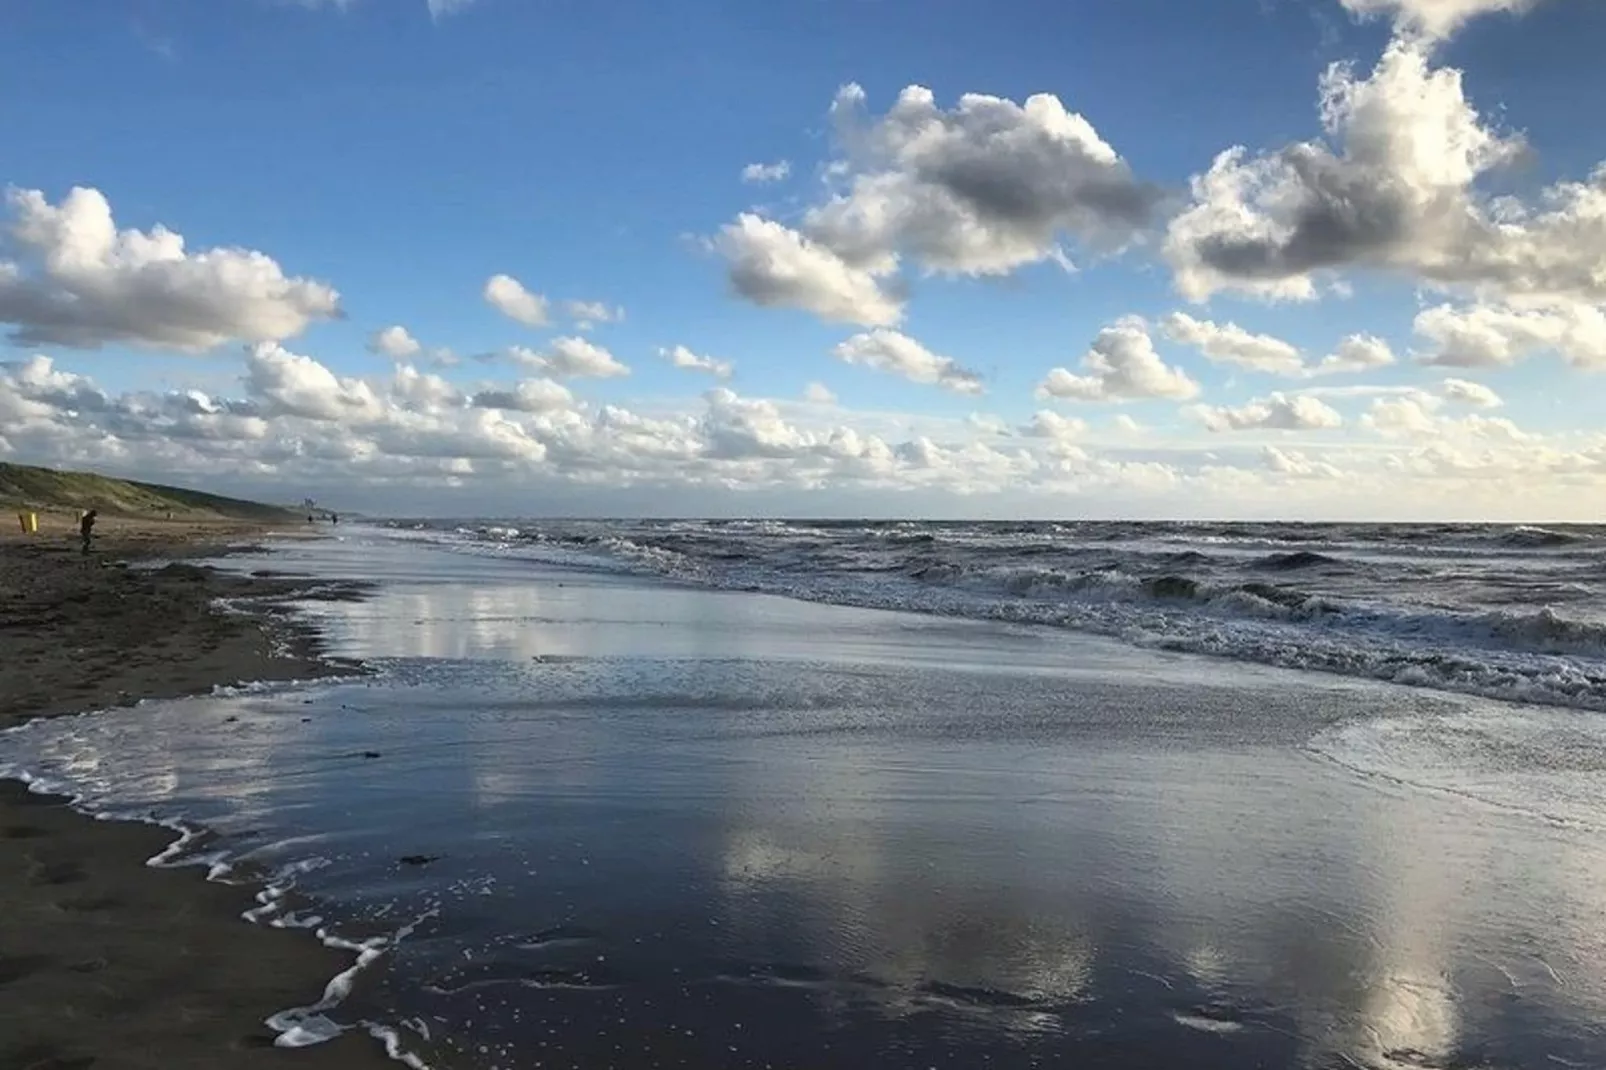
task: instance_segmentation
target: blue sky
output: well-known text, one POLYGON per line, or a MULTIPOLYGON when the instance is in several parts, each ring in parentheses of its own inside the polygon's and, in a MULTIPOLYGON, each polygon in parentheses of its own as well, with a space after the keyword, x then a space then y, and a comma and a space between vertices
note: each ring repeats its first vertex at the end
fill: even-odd
POLYGON ((1606 6, 1578 0, 1142 0, 994 6, 835 0, 766 4, 477 0, 434 11, 424 0, 133 0, 83 5, 10 0, 0 54, 0 181, 13 191, 0 258, 16 266, 10 292, 1 274, 0 457, 232 485, 279 497, 313 490, 366 508, 517 513, 534 489, 550 511, 662 512, 669 501, 721 512, 897 512, 994 515, 1574 515, 1606 479, 1603 402, 1606 223, 1591 213, 1606 201, 1605 134, 1606 79, 1590 44, 1606 39, 1606 6), (191 262, 152 266, 113 254, 88 274, 50 268, 95 213, 56 216, 75 186, 96 190, 122 231, 176 231, 191 262), (256 289, 200 253, 250 250, 326 296, 256 289), (486 298, 487 280, 502 274, 546 302, 545 324, 522 323, 486 298), (1364 366, 1317 373, 1322 358, 1356 334, 1382 345, 1364 366), (674 366, 660 352, 678 346, 734 366, 728 379, 674 366), (1213 200, 1198 188, 1217 154, 1239 144, 1246 152, 1213 200), (525 380, 568 392, 505 410, 492 404, 525 380), (624 310, 616 322, 577 323, 570 300, 624 310), (1088 136, 1026 103, 1050 94, 1088 136), (392 326, 418 342, 385 354, 373 336, 392 326), (784 178, 744 182, 743 167, 783 162, 784 178), (1158 363, 1181 380, 1108 376, 1158 363), (599 347, 630 374, 593 375, 599 347), (777 260, 794 239, 812 251, 803 265, 777 260), (929 89, 928 103, 898 104, 908 86, 929 89), (1321 166, 1291 166, 1303 142, 1321 166))

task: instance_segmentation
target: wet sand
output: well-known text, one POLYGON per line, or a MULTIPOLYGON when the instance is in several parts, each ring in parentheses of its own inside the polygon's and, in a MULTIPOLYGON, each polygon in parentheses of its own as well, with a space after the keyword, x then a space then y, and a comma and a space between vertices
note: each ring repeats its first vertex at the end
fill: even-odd
MULTIPOLYGON (((170 831, 152 826, 94 821, 68 808, 63 799, 30 794, 14 781, 0 783, 0 1070, 77 1070, 130 1067, 353 1067, 391 1065, 375 1041, 354 1034, 315 1049, 278 1049, 263 1019, 276 1011, 313 1002, 350 958, 309 938, 246 925, 239 916, 254 903, 252 889, 206 882, 198 870, 154 870, 145 864, 174 838, 170 831)), ((261 528, 231 523, 102 521, 93 555, 83 558, 67 519, 56 517, 31 539, 8 531, 0 545, 0 728, 43 717, 207 692, 216 684, 323 676, 331 671, 310 632, 263 613, 225 613, 212 606, 216 598, 276 599, 297 595, 305 584, 290 578, 232 576, 177 561, 261 534, 261 528), (169 559, 154 569, 130 568, 128 560, 169 559)), ((327 592, 332 598, 352 595, 347 588, 327 592)), ((135 707, 118 716, 140 717, 135 707)))

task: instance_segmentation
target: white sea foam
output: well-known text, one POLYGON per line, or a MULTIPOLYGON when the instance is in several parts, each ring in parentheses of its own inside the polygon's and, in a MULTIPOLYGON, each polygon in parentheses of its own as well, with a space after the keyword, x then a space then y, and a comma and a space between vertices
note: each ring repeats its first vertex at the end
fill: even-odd
MULTIPOLYGON (((300 1047, 329 1041, 351 1028, 361 1028, 382 1042, 389 1056, 417 1070, 430 1070, 424 1061, 405 1050, 402 1035, 389 1025, 364 1021, 346 1027, 328 1016, 349 996, 356 978, 438 911, 429 909, 387 935, 359 941, 346 938, 317 915, 304 914, 289 908, 298 878, 328 863, 324 858, 310 857, 283 866, 273 873, 256 893, 257 906, 242 913, 242 920, 275 928, 311 930, 327 946, 354 954, 354 962, 327 982, 321 999, 306 1007, 285 1009, 269 1017, 265 1023, 277 1033, 276 1046, 300 1047)), ((173 818, 143 812, 115 810, 99 805, 69 780, 45 776, 9 763, 0 767, 0 778, 20 780, 31 793, 64 797, 72 808, 96 820, 125 821, 155 825, 176 833, 174 840, 145 862, 147 866, 161 868, 198 867, 205 869, 205 880, 225 883, 238 872, 238 863, 224 850, 196 854, 194 847, 209 835, 205 828, 173 818)))
MULTIPOLYGON (((436 916, 438 911, 433 908, 422 913, 387 936, 379 936, 360 941, 351 940, 326 927, 316 929, 316 937, 327 946, 355 954, 353 964, 330 979, 320 1000, 310 1006, 282 1011, 267 1019, 267 1024, 279 1034, 275 1044, 285 1047, 299 1047, 329 1041, 346 1030, 327 1016, 347 999, 358 976, 404 939, 412 934, 423 921, 436 916)), ((375 1037, 394 1037, 394 1043, 387 1039, 387 1046, 393 1057, 401 1056, 400 1039, 389 1027, 377 1024, 362 1023, 375 1037)), ((420 1062, 407 1060, 410 1065, 421 1066, 420 1062)))
POLYGON ((1606 770, 1606 724, 1595 714, 1572 710, 1515 706, 1482 706, 1426 715, 1360 719, 1322 731, 1307 744, 1311 753, 1357 773, 1471 801, 1491 808, 1540 818, 1553 824, 1606 831, 1606 815, 1601 789, 1606 770))

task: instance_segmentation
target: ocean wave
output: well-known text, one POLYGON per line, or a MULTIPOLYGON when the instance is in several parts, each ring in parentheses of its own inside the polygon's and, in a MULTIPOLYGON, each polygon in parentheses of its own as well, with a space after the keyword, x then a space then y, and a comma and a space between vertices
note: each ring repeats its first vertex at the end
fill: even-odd
POLYGON ((1585 535, 1557 531, 1535 526, 1518 526, 1498 538, 1503 545, 1522 548, 1548 548, 1570 546, 1589 540, 1585 535))
POLYGON ((1298 551, 1272 553, 1253 562, 1254 567, 1278 571, 1287 571, 1315 567, 1337 565, 1341 563, 1337 558, 1313 551, 1302 550, 1298 551))
POLYGON ((1354 525, 1336 529, 1303 524, 1272 532, 1263 525, 934 524, 842 522, 730 523, 679 522, 553 523, 482 522, 485 552, 517 552, 564 567, 596 568, 848 605, 1048 625, 1105 635, 1144 646, 1502 698, 1606 710, 1606 613, 1599 612, 1601 584, 1571 543, 1601 543, 1594 532, 1440 525, 1420 543, 1409 538, 1417 529, 1354 525), (1497 550, 1442 568, 1445 540, 1497 550), (1547 593, 1565 589, 1566 615, 1546 603, 1547 593), (522 532, 510 543, 487 529, 516 527, 522 532), (1346 537, 1346 542, 1321 542, 1323 531, 1346 537))
POLYGON ((1181 574, 1134 575, 1117 569, 1073 573, 1034 567, 969 567, 957 565, 927 565, 909 574, 924 584, 941 584, 1021 598, 1121 601, 1177 606, 1215 617, 1317 623, 1328 630, 1347 629, 1360 633, 1373 632, 1394 637, 1455 641, 1487 648, 1606 658, 1606 624, 1566 618, 1548 606, 1529 611, 1507 609, 1474 612, 1347 601, 1295 587, 1258 582, 1216 583, 1181 574))

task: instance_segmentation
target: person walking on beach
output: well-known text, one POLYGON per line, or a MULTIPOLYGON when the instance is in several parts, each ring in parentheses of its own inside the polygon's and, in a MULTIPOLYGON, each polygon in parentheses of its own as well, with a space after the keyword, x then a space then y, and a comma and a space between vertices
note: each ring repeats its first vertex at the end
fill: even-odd
POLYGON ((82 554, 87 556, 90 552, 93 530, 97 517, 97 510, 91 509, 83 514, 80 521, 80 531, 82 543, 82 554))

